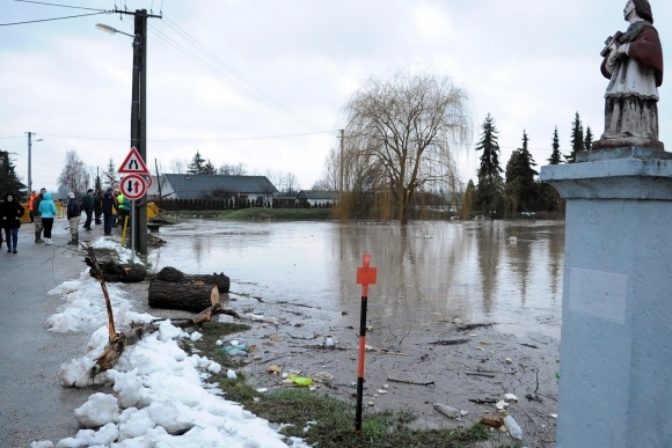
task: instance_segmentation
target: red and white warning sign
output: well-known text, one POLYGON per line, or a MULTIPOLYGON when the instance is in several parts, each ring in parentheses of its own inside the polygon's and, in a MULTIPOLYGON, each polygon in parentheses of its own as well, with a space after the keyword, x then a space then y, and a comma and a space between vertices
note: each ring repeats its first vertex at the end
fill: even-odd
POLYGON ((147 184, 145 180, 144 176, 137 174, 129 174, 122 178, 120 185, 121 192, 130 200, 135 200, 139 199, 145 195, 147 190, 147 184))
POLYGON ((118 170, 118 173, 123 174, 132 174, 149 175, 149 171, 137 148, 133 147, 132 146, 128 154, 118 170))

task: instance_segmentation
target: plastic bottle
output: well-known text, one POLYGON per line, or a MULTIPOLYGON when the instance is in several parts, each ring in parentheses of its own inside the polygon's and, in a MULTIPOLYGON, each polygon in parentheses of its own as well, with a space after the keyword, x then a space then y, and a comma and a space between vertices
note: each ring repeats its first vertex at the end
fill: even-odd
POLYGON ((523 436, 523 432, 521 428, 516 421, 511 415, 507 415, 504 419, 504 423, 511 437, 517 440, 522 440, 523 436))

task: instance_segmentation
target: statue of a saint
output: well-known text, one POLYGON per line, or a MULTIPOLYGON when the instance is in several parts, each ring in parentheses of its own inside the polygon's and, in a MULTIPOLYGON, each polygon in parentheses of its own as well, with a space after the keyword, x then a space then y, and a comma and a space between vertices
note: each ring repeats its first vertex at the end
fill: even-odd
POLYGON ((618 32, 607 40, 605 48, 602 53, 604 57, 601 67, 602 74, 610 80, 605 95, 605 130, 601 138, 593 147, 597 149, 615 147, 637 146, 663 149, 663 145, 658 139, 658 114, 657 110, 658 88, 663 82, 663 63, 662 48, 657 30, 653 26, 653 18, 648 0, 628 0, 623 11, 625 19, 631 24, 625 33, 618 32))

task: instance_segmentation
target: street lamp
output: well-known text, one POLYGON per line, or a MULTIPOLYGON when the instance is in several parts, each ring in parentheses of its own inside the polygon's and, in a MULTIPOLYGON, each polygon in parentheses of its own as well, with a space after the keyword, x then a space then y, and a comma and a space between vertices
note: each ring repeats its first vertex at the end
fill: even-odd
MULTIPOLYGON (((146 69, 147 18, 156 16, 149 15, 146 10, 138 10, 134 13, 127 13, 135 16, 134 34, 130 34, 104 24, 96 24, 96 29, 112 34, 122 34, 133 38, 133 68, 132 91, 131 124, 131 146, 137 149, 142 159, 146 161, 146 69)), ((135 201, 135 207, 137 220, 133 224, 137 237, 131 249, 145 255, 147 254, 147 231, 146 198, 135 201)))
POLYGON ((36 140, 32 140, 32 136, 36 134, 32 132, 27 132, 28 140, 28 197, 32 192, 32 142, 40 142, 44 140, 41 138, 36 140))

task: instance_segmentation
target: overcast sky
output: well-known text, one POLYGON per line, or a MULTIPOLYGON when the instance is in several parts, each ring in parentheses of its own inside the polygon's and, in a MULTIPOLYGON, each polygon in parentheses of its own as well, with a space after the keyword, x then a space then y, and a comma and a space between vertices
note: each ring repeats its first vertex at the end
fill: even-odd
MULTIPOLYGON (((612 0, 167 0, 116 0, 116 6, 163 12, 164 19, 149 19, 148 56, 148 165, 153 168, 155 158, 166 173, 178 160, 189 161, 197 149, 216 166, 243 163, 250 174, 294 172, 303 188, 309 188, 321 177, 328 151, 338 146, 338 129, 344 127, 344 104, 371 77, 388 78, 397 73, 420 73, 448 77, 468 94, 473 128, 472 145, 455 149, 463 181, 476 177, 479 153, 474 150, 485 116, 491 112, 499 131, 503 167, 527 129, 532 153, 539 165, 547 163, 554 126, 558 126, 562 152, 569 153, 570 127, 576 111, 598 139, 603 130, 603 94, 608 81, 599 74, 600 51, 607 36, 628 26, 621 12, 626 1, 612 0)), ((94 28, 100 22, 132 34, 133 21, 131 16, 99 15, 68 20, 0 27, 0 149, 11 151, 20 176, 27 181, 27 131, 36 132, 44 140, 33 145, 33 186, 54 188, 67 151, 75 150, 86 165, 104 170, 110 158, 118 165, 129 149, 132 48, 130 37, 106 34, 94 28)), ((0 0, 0 23, 80 14, 88 11, 0 0)), ((651 0, 654 17, 667 57, 672 35, 672 1, 651 0)), ((667 83, 660 90, 660 139, 672 148, 671 101, 667 83)), ((64 4, 109 9, 115 7, 115 0, 62 0, 64 4)))

